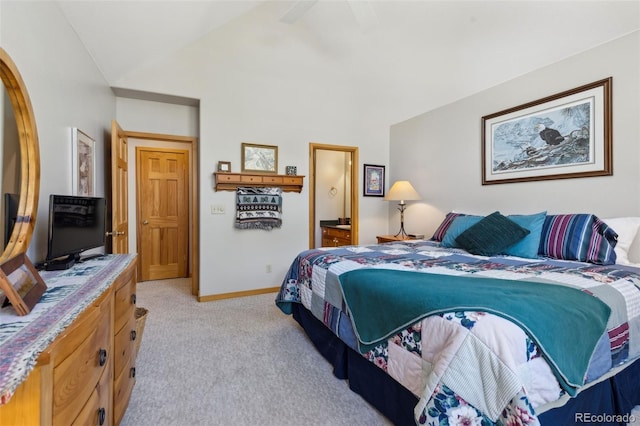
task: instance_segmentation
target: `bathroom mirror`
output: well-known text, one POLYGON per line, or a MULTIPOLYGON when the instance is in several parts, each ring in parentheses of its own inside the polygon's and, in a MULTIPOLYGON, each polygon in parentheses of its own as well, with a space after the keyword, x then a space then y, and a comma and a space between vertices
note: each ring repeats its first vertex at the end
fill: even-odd
POLYGON ((0 47, 0 77, 3 83, 2 100, 2 122, 0 126, 3 142, 2 159, 3 169, 1 198, 2 212, 2 240, 3 246, 0 263, 26 252, 33 234, 37 212, 39 188, 40 163, 38 138, 33 111, 26 87, 16 65, 5 50, 0 47))

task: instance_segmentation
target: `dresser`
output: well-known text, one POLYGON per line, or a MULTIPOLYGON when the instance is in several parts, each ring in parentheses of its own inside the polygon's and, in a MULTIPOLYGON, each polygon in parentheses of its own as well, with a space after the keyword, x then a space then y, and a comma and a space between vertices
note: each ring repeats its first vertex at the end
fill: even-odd
POLYGON ((0 350, 7 365, 0 366, 0 425, 119 425, 126 409, 135 383, 136 293, 135 255, 108 255, 73 266, 70 270, 41 273, 48 289, 30 315, 21 318, 31 321, 20 326, 7 307, 0 312, 0 324, 6 329, 15 329, 15 334, 0 334, 0 350), (35 365, 27 361, 30 357, 35 360, 35 365))
POLYGON ((322 247, 334 247, 347 245, 351 245, 352 243, 350 226, 346 227, 341 227, 341 225, 334 226, 321 226, 322 234, 322 247))

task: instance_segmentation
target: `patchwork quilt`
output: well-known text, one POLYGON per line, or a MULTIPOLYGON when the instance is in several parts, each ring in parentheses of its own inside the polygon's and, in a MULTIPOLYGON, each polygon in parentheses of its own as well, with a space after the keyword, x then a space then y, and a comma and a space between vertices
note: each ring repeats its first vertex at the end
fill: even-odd
POLYGON ((619 265, 601 265, 545 259, 528 259, 505 256, 490 257, 475 256, 459 249, 444 248, 434 241, 411 240, 377 245, 314 249, 302 252, 293 260, 275 302, 285 314, 291 313, 291 303, 302 304, 348 345, 387 373, 419 398, 414 414, 417 424, 538 424, 536 413, 544 410, 545 405, 574 394, 584 386, 608 376, 610 371, 640 357, 640 269, 619 265), (522 316, 528 303, 537 303, 522 316))

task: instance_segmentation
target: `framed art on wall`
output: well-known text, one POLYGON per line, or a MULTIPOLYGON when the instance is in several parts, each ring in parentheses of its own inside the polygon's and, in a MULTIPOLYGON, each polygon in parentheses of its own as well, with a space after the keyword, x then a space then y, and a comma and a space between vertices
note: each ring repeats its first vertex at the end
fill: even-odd
POLYGON ((482 117, 482 185, 490 184, 612 175, 612 117, 611 113, 612 95, 612 78, 608 78, 535 101, 482 117))
POLYGON ((93 196, 95 189, 96 163, 95 152, 95 141, 86 134, 77 128, 72 128, 72 175, 73 195, 88 196, 93 196))
POLYGON ((384 197, 385 193, 385 166, 379 165, 364 164, 364 174, 363 172, 364 179, 363 196, 367 196, 384 197))
POLYGON ((218 172, 231 172, 231 163, 227 161, 219 161, 218 164, 218 172))
POLYGON ((277 173, 278 159, 278 147, 270 145, 263 145, 247 143, 242 143, 241 159, 242 171, 243 172, 277 173))

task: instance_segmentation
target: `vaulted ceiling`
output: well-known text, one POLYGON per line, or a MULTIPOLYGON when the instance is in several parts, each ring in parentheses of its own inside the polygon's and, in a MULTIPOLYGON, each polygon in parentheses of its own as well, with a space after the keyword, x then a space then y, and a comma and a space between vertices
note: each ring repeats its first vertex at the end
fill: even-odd
MULTIPOLYGON (((362 70, 372 87, 385 88, 389 96, 400 99, 418 90, 423 97, 442 96, 441 102, 452 101, 437 93, 448 90, 447 75, 439 65, 455 63, 457 69, 470 80, 469 89, 478 91, 640 29, 640 1, 471 1, 339 0, 299 1, 147 0, 135 1, 57 0, 63 12, 110 85, 116 86, 129 74, 145 64, 172 54, 236 20, 259 9, 267 25, 280 25, 303 29, 305 34, 312 34, 338 67, 362 70)), ((292 37, 301 32, 291 31, 292 37)))

